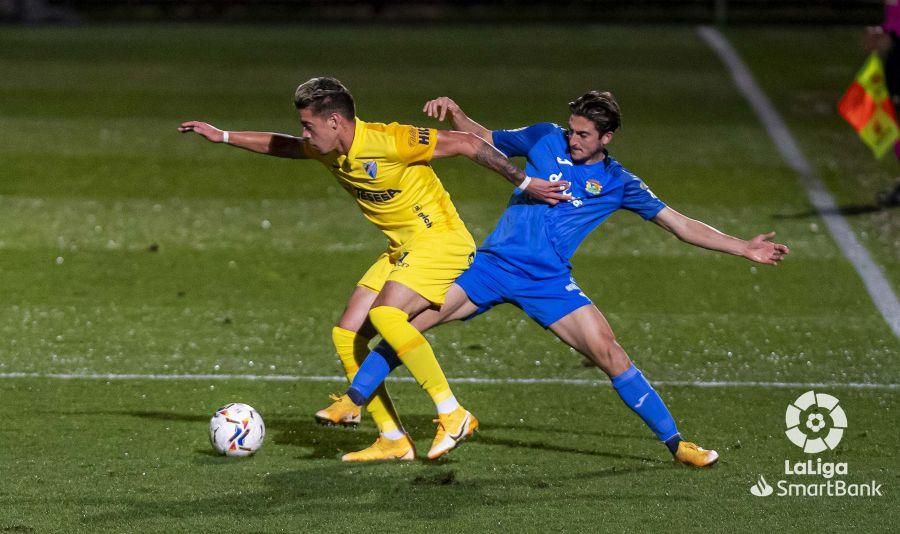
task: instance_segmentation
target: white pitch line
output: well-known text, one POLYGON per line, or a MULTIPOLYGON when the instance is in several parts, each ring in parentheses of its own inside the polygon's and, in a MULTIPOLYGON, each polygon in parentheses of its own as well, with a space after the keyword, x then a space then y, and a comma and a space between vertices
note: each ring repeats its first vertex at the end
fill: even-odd
POLYGON ((900 302, 882 271, 872 259, 868 251, 859 243, 849 225, 841 215, 837 204, 815 171, 806 159, 790 131, 768 98, 756 82, 751 72, 725 37, 715 28, 704 26, 698 29, 699 34, 727 66, 738 89, 750 103, 780 153, 787 163, 797 174, 811 202, 822 218, 843 253, 857 271, 874 303, 896 336, 900 339, 900 302))
MULTIPOLYGON (((347 382, 343 376, 292 375, 205 374, 153 374, 75 373, 41 373, 11 372, 0 374, 0 379, 32 378, 66 380, 100 380, 117 381, 140 380, 177 381, 202 381, 206 380, 221 381, 231 380, 248 381, 281 382, 347 382)), ((893 390, 900 388, 900 384, 884 383, 792 382, 742 381, 670 381, 663 380, 652 382, 657 386, 677 386, 707 388, 767 388, 792 389, 809 388, 893 390)), ((565 385, 588 386, 609 386, 609 380, 550 378, 494 378, 460 377, 447 379, 452 383, 516 385, 565 385)), ((389 382, 414 382, 412 377, 388 377, 389 382)))

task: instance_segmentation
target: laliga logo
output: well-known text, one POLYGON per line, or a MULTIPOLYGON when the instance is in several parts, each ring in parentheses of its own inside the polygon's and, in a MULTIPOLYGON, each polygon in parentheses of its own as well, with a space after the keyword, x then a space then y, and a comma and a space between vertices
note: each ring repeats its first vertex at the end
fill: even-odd
POLYGON ((805 453, 814 454, 835 448, 841 440, 847 424, 847 419, 843 410, 838 404, 838 399, 833 396, 822 393, 817 394, 811 390, 798 397, 793 403, 788 405, 785 415, 786 429, 786 435, 791 442, 802 449, 805 453))
MULTIPOLYGON (((847 462, 831 462, 816 458, 793 462, 784 460, 784 476, 804 478, 787 478, 776 480, 771 486, 761 474, 757 482, 749 488, 752 495, 758 497, 767 497, 773 495, 780 497, 879 497, 883 496, 881 483, 875 480, 860 482, 848 480, 849 467, 847 462)), ((809 455, 835 449, 840 442, 847 427, 847 416, 834 396, 809 390, 801 395, 787 407, 785 415, 786 435, 791 442, 809 455)))

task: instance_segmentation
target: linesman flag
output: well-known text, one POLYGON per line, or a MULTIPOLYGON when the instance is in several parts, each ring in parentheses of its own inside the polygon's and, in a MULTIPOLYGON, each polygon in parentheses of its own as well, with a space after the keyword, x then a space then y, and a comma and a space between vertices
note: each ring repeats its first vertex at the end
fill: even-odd
POLYGON ((876 158, 880 159, 890 150, 900 137, 894 109, 887 88, 882 63, 877 54, 873 53, 868 58, 854 81, 843 96, 838 105, 838 111, 854 128, 864 143, 870 147, 876 158))

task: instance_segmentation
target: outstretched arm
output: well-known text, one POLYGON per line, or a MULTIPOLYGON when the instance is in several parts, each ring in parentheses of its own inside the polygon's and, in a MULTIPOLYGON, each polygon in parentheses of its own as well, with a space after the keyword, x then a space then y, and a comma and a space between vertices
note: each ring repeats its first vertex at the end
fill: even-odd
POLYGON ((552 182, 539 178, 526 176, 524 172, 513 164, 505 155, 476 134, 464 132, 439 130, 437 136, 437 143, 432 158, 438 158, 462 155, 491 170, 501 175, 518 188, 533 198, 551 205, 555 205, 560 201, 566 201, 571 199, 570 195, 561 194, 569 187, 569 182, 563 181, 552 182))
POLYGON ((449 116, 453 130, 476 134, 490 144, 493 145, 492 131, 482 126, 467 116, 455 101, 448 97, 441 97, 428 101, 422 109, 429 117, 435 118, 442 122, 449 116))
POLYGON ((652 221, 672 233, 682 241, 707 249, 724 252, 743 257, 752 261, 765 264, 776 265, 789 253, 789 248, 785 245, 771 242, 775 232, 757 235, 750 240, 744 240, 723 233, 702 222, 690 218, 666 206, 652 221))
POLYGON ((283 134, 264 132, 243 132, 223 131, 205 122, 193 121, 188 121, 181 124, 177 130, 182 133, 194 132, 215 143, 226 143, 250 151, 284 158, 303 159, 307 157, 303 149, 304 139, 283 134))

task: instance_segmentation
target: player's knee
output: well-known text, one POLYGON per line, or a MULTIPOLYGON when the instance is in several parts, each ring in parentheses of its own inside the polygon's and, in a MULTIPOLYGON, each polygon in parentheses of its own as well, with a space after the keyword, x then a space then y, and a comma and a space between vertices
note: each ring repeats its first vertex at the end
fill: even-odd
POLYGON ((375 307, 369 310, 368 315, 369 320, 377 330, 378 326, 384 322, 385 316, 383 307, 375 307))
POLYGON ((591 351, 597 355, 597 356, 605 359, 611 356, 618 344, 615 337, 612 333, 596 333, 590 341, 591 351))
POLYGON ((366 313, 358 313, 347 310, 342 315, 333 329, 341 329, 352 332, 358 333, 366 327, 367 317, 366 313))
POLYGON ((388 306, 377 306, 368 311, 368 316, 370 321, 377 330, 383 334, 385 328, 397 321, 405 321, 407 317, 399 309, 388 306))
POLYGON ((618 344, 614 335, 610 333, 599 333, 590 341, 590 354, 595 363, 605 372, 609 374, 623 365, 629 359, 619 344, 618 344))

